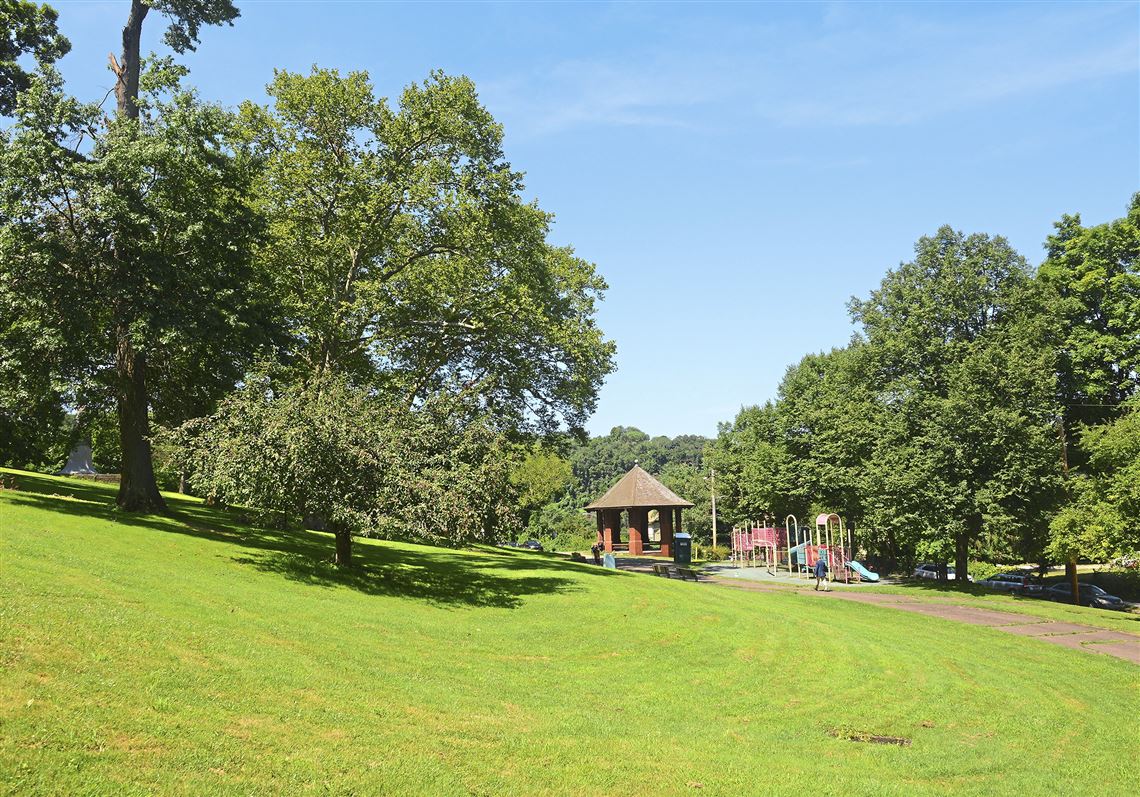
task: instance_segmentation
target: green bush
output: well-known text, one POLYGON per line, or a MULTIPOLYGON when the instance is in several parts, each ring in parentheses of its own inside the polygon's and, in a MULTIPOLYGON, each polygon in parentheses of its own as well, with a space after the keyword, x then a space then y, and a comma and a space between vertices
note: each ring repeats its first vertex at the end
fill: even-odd
POLYGON ((693 559, 712 562, 722 561, 728 558, 729 550, 726 546, 721 545, 713 546, 709 544, 698 542, 694 542, 693 547, 693 559))
POLYGON ((527 526, 522 532, 521 539, 538 539, 547 550, 573 551, 588 551, 596 540, 596 527, 590 516, 580 509, 566 507, 559 504, 549 504, 532 513, 527 526))
POLYGON ((988 562, 976 561, 969 561, 969 575, 973 577, 975 581, 985 580, 998 573, 1006 572, 1012 569, 1009 565, 996 564, 988 562))

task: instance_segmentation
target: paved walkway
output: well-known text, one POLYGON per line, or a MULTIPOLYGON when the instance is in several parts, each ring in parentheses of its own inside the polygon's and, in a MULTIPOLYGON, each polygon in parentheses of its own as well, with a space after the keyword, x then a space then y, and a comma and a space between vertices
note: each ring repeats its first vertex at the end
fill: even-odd
MULTIPOLYGON (((1046 642, 1093 653, 1108 654, 1140 665, 1140 637, 1131 634, 1085 625, 1051 620, 1018 613, 954 604, 919 601, 903 595, 833 590, 826 592, 805 590, 803 594, 874 604, 974 625, 987 626, 1007 633, 1039 639, 1046 642)), ((752 591, 786 591, 786 587, 738 579, 720 577, 710 579, 706 582, 752 591)))

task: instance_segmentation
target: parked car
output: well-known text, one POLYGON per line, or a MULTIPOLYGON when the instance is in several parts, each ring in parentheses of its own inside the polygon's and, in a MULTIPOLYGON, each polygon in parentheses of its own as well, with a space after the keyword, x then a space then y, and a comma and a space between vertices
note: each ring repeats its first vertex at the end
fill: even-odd
POLYGON ((1040 595, 1044 589, 1043 585, 1033 576, 1027 573, 1011 573, 996 574, 976 583, 987 588, 1023 595, 1040 595))
MULTIPOLYGON (((938 579, 939 564, 924 563, 917 566, 912 575, 914 578, 938 579)), ((956 580, 955 567, 946 567, 947 576, 947 580, 956 580)), ((968 580, 973 581, 972 576, 968 580)))
MULTIPOLYGON (((1078 597, 1081 605, 1097 608, 1120 610, 1126 610, 1124 602, 1118 597, 1111 595, 1101 588, 1093 584, 1080 583, 1078 597)), ((1054 584, 1045 591, 1046 596, 1055 601, 1072 603, 1072 592, 1070 582, 1054 584)))
POLYGON ((540 542, 534 539, 529 539, 522 543, 521 543, 519 547, 539 551, 543 551, 543 547, 540 542))

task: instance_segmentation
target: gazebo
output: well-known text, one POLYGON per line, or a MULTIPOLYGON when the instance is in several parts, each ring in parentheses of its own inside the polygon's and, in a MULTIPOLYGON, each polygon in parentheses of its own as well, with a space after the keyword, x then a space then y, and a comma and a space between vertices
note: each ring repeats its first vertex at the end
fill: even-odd
POLYGON ((692 508, 694 504, 679 497, 635 463, 633 468, 615 485, 600 498, 587 506, 585 510, 597 513, 597 539, 607 552, 621 544, 620 527, 622 510, 629 510, 629 554, 643 555, 648 538, 648 518, 650 510, 657 509, 660 520, 660 556, 671 556, 674 530, 679 533, 682 529, 682 509, 692 508))

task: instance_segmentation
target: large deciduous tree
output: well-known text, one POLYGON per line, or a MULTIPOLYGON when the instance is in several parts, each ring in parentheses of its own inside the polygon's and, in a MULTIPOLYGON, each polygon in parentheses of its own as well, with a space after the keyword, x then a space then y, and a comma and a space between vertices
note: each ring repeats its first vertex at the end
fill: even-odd
POLYGON ((262 232, 259 218, 248 203, 253 168, 231 148, 234 117, 180 87, 181 69, 160 60, 143 76, 136 117, 107 118, 99 108, 80 104, 64 96, 58 76, 49 71, 23 95, 14 126, 0 137, 0 206, 1 332, 9 356, 18 356, 26 373, 48 372, 68 382, 76 399, 109 394, 117 405, 122 451, 119 505, 127 510, 152 510, 164 507, 155 482, 149 440, 151 407, 176 421, 207 410, 211 399, 232 386, 263 335, 261 297, 252 268, 252 246, 262 232))
POLYGON ((561 426, 580 427, 592 411, 602 379, 613 367, 613 348, 594 323, 595 305, 606 285, 590 264, 546 240, 552 217, 521 198, 522 176, 503 159, 501 128, 480 104, 471 81, 437 74, 404 90, 396 108, 375 97, 367 75, 314 68, 310 75, 279 72, 269 89, 273 105, 243 107, 251 147, 267 165, 257 193, 271 224, 271 237, 259 257, 278 280, 292 334, 287 360, 297 380, 338 373, 401 398, 410 406, 439 393, 474 395, 506 426, 551 432, 561 426))
POLYGON ((870 372, 885 405, 890 407, 900 439, 906 439, 915 455, 897 463, 912 485, 922 484, 923 521, 930 534, 926 549, 935 554, 952 548, 959 579, 967 574, 970 546, 987 528, 1017 535, 1030 534, 1056 496, 1060 478, 1056 422, 1060 412, 1054 393, 1052 354, 1047 345, 1050 331, 1045 306, 1023 259, 1001 238, 978 234, 967 236, 946 227, 916 243, 916 259, 890 272, 868 299, 850 303, 854 319, 862 325, 873 364, 870 372))
MULTIPOLYGON (((144 311, 139 318, 137 304, 146 304, 147 282, 140 258, 133 268, 123 260, 132 243, 119 246, 112 242, 117 258, 131 276, 143 276, 142 280, 126 280, 125 284, 144 288, 141 302, 126 301, 118 303, 115 323, 116 407, 119 420, 122 459, 118 505, 133 512, 165 508, 155 480, 150 441, 150 397, 148 385, 148 347, 138 341, 138 328, 147 324, 144 311)), ((230 0, 131 0, 130 11, 122 32, 122 48, 119 60, 111 56, 111 67, 116 76, 115 90, 120 137, 127 141, 144 131, 145 125, 138 125, 140 110, 139 98, 142 57, 140 46, 144 22, 151 8, 160 11, 170 22, 163 39, 175 52, 182 53, 195 49, 202 25, 230 23, 240 14, 230 0)), ((179 222, 199 226, 192 215, 180 214, 179 222)), ((208 214, 218 209, 202 203, 198 208, 208 214)), ((157 220, 162 227, 176 219, 157 220)), ((207 134, 206 148, 212 131, 199 131, 207 134)), ((167 302, 175 299, 175 294, 167 294, 167 302)), ((166 268, 178 267, 171 262, 166 268)), ((223 237, 222 247, 228 243, 223 237)))

